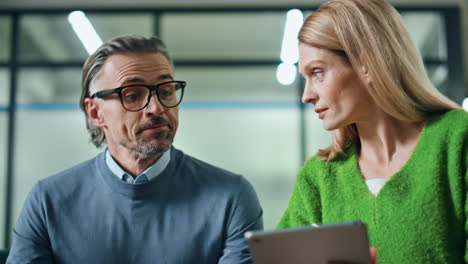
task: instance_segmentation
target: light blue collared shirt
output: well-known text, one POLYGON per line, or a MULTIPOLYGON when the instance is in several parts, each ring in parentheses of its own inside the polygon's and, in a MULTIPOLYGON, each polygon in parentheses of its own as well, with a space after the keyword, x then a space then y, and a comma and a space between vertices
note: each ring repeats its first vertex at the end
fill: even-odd
POLYGON ((134 184, 140 184, 145 183, 151 180, 156 177, 166 168, 169 163, 171 158, 170 159, 171 147, 165 152, 163 153, 159 159, 134 179, 130 174, 121 168, 110 154, 107 148, 106 151, 106 158, 105 160, 108 167, 113 173, 117 177, 123 181, 127 183, 134 184))

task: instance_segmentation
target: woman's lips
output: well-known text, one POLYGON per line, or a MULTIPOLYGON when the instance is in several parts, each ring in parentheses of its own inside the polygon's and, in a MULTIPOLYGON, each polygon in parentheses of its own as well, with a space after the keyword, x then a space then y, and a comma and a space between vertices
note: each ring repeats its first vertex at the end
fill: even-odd
POLYGON ((327 108, 318 108, 316 110, 315 108, 315 112, 319 115, 317 116, 321 119, 323 119, 324 116, 326 111, 329 109, 327 108))

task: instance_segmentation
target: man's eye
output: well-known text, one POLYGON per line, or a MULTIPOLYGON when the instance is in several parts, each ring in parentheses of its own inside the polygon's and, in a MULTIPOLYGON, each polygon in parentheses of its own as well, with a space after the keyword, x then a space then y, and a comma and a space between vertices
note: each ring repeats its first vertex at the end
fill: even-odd
POLYGON ((173 95, 175 91, 175 86, 171 84, 172 85, 166 85, 162 87, 159 88, 159 96, 164 97, 168 97, 173 95))
POLYGON ((136 101, 140 99, 142 95, 141 93, 128 93, 124 95, 126 101, 136 101))
POLYGON ((166 98, 172 96, 173 92, 173 91, 164 90, 159 92, 159 96, 164 97, 162 98, 166 98))

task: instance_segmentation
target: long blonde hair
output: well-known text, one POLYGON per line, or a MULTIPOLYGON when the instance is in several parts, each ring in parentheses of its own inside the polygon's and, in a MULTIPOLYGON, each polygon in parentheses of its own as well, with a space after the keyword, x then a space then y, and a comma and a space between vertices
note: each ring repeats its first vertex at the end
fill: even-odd
MULTIPOLYGON (((410 36, 403 24, 402 18, 394 8, 384 0, 334 0, 324 4, 314 13, 307 17, 299 33, 299 42, 312 46, 344 53, 354 69, 362 79, 362 66, 366 69, 372 83, 367 88, 369 94, 376 104, 386 113, 397 119, 405 121, 420 121, 425 120, 433 113, 443 112, 454 109, 460 109, 460 106, 443 95, 433 86, 426 73, 421 55, 411 40, 410 36)), ((328 147, 319 151, 318 156, 321 160, 331 161, 337 158, 343 151, 346 146, 358 140, 357 127, 353 124, 334 131, 333 143, 328 147)))

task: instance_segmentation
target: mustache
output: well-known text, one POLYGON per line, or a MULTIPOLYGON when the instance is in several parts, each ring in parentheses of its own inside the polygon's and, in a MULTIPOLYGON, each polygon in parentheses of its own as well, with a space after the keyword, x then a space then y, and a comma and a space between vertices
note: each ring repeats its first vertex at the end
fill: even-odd
POLYGON ((155 117, 153 118, 152 118, 147 122, 141 126, 137 129, 136 134, 140 134, 141 133, 146 129, 151 128, 155 126, 159 126, 164 125, 168 126, 171 131, 173 130, 173 128, 169 121, 161 117, 155 117))

